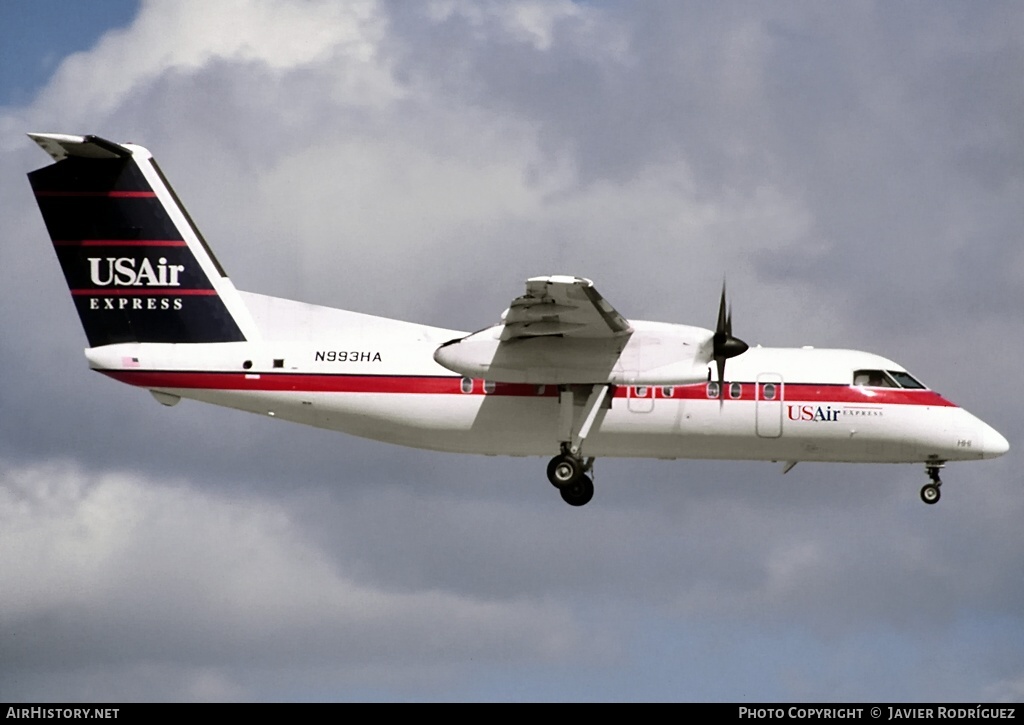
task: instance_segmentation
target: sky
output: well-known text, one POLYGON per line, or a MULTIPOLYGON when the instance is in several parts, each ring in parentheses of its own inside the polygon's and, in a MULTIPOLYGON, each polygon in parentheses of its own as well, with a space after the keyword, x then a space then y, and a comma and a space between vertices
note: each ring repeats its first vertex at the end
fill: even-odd
POLYGON ((1024 426, 1019 376, 1024 329, 1024 6, 1015 2, 776 2, 284 2, 78 2, 0 4, 0 363, 0 701, 225 701, 387 700, 1022 701, 1024 694, 1024 478, 1016 467, 1024 426), (594 501, 579 510, 563 504, 544 477, 545 459, 487 458, 404 449, 186 401, 172 409, 88 370, 83 334, 24 174, 50 161, 24 134, 31 131, 93 134, 150 148, 238 288, 454 329, 476 330, 493 323, 531 275, 588 276, 625 317, 713 326, 722 277, 728 277, 735 334, 753 344, 853 348, 883 354, 1005 434, 1012 449, 1003 459, 947 466, 941 504, 922 505, 923 466, 801 464, 783 477, 780 463, 600 460, 594 501))

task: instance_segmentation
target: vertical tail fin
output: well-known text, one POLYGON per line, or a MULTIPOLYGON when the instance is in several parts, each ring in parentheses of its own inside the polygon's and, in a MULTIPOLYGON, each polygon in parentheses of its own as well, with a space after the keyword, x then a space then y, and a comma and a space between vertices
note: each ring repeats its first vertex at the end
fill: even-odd
POLYGON ((116 144, 97 137, 56 134, 28 134, 56 163, 27 174, 91 347, 125 342, 202 343, 243 341, 255 334, 252 321, 235 289, 148 151, 132 144, 116 144))

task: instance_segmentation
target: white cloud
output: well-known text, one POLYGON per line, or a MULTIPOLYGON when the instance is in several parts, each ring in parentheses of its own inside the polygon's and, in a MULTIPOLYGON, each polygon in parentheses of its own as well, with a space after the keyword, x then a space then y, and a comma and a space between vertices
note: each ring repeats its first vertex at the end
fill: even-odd
POLYGON ((995 683, 986 688, 985 695, 987 701, 1001 703, 1019 703, 1024 702, 1024 672, 1016 676, 995 683))
POLYGON ((477 40, 500 37, 527 45, 538 52, 550 51, 554 46, 556 32, 564 32, 564 39, 581 47, 592 46, 606 58, 610 56, 621 59, 627 54, 628 42, 623 34, 617 32, 603 20, 599 8, 565 0, 546 1, 532 0, 499 1, 482 3, 469 0, 433 0, 427 5, 426 12, 431 21, 438 23, 457 17, 465 21, 473 28, 477 40))
MULTIPOLYGON (((108 34, 93 50, 67 58, 42 96, 18 121, 50 129, 67 107, 94 132, 127 124, 133 140, 150 147, 165 168, 175 166, 172 181, 240 286, 370 312, 463 327, 488 324, 520 289, 524 276, 553 273, 590 275, 599 283, 610 278, 638 299, 611 298, 631 315, 702 322, 681 316, 694 309, 710 320, 718 281, 725 270, 737 288, 757 278, 750 253, 759 249, 779 255, 806 248, 814 222, 798 195, 778 183, 703 188, 686 159, 677 155, 647 163, 625 178, 590 179, 580 176, 578 150, 569 145, 552 147, 545 136, 550 123, 528 108, 493 107, 420 71, 396 79, 392 57, 404 39, 390 35, 386 14, 376 3, 251 3, 240 1, 210 5, 156 2, 144 5, 132 27, 108 34), (499 266, 508 274, 489 311, 450 323, 423 312, 424 294, 438 298, 447 313, 466 310, 461 298, 446 300, 437 292, 456 284, 472 295, 491 285, 487 275, 499 266), (691 307, 680 309, 676 287, 687 288, 691 307), (390 285, 378 283, 385 269, 390 285)), ((556 26, 570 30, 558 52, 592 66, 622 62, 623 34, 599 9, 578 3, 442 3, 431 5, 426 14, 439 23, 455 14, 481 29, 487 42, 526 41, 524 53, 553 51, 556 26)), ((725 74, 745 89, 758 85, 752 70, 729 67, 725 74)), ((735 41, 742 48, 758 46, 757 33, 746 25, 735 41)))
POLYGON ((355 107, 389 102, 400 92, 390 75, 388 60, 378 53, 387 25, 374 1, 340 3, 317 0, 300 4, 279 0, 252 2, 248 0, 227 0, 212 4, 194 1, 145 3, 131 26, 108 32, 94 48, 65 57, 28 115, 32 123, 46 123, 70 113, 102 123, 104 118, 130 102, 131 98, 165 74, 192 74, 214 63, 256 64, 278 74, 329 63, 335 70, 335 81, 327 92, 355 107))
MULTIPOLYGON (((562 658, 575 648, 572 619, 562 607, 521 597, 489 601, 438 588, 389 589, 355 577, 305 537, 302 530, 280 504, 238 493, 224 498, 189 483, 116 472, 87 473, 72 465, 4 466, 0 478, 0 627, 8 643, 7 667, 44 666, 86 667, 91 657, 104 660, 126 647, 114 660, 122 665, 135 661, 165 667, 187 662, 244 662, 274 653, 292 666, 322 662, 335 667, 359 667, 398 657, 409 664, 423 660, 452 665, 468 658, 489 659, 495 648, 514 658, 562 658), (62 657, 54 647, 70 648, 62 657)), ((201 669, 186 678, 202 691, 218 692, 224 683, 201 669)))

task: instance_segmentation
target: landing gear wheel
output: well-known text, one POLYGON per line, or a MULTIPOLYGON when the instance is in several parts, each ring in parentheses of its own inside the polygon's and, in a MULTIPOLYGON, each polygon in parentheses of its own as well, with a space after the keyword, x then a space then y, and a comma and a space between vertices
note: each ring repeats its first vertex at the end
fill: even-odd
POLYGON ((940 487, 942 483, 940 476, 940 471, 943 467, 946 461, 930 461, 926 463, 926 471, 931 481, 931 483, 922 487, 920 494, 922 501, 930 505, 937 503, 941 496, 940 487))
POLYGON ((581 474, 576 482, 561 487, 560 492, 561 496, 565 502, 573 506, 582 506, 588 503, 592 498, 594 494, 594 486, 592 481, 589 476, 581 474))
POLYGON ((562 454, 552 458, 547 467, 547 475, 551 483, 557 488, 561 489, 574 484, 584 475, 584 466, 581 460, 568 454, 562 454))

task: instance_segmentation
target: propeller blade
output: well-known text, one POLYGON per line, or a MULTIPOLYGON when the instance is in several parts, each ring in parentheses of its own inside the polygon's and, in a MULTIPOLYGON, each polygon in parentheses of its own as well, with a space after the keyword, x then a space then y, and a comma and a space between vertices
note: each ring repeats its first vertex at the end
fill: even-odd
POLYGON ((719 394, 720 400, 724 400, 725 364, 727 359, 738 356, 750 347, 743 341, 733 336, 732 331, 732 314, 731 305, 727 303, 726 286, 724 280, 721 295, 716 328, 713 338, 713 353, 712 358, 716 364, 718 375, 719 394))
POLYGON ((725 331, 726 323, 726 308, 727 304, 726 299, 726 288, 724 280, 722 290, 716 330, 716 334, 725 331))

